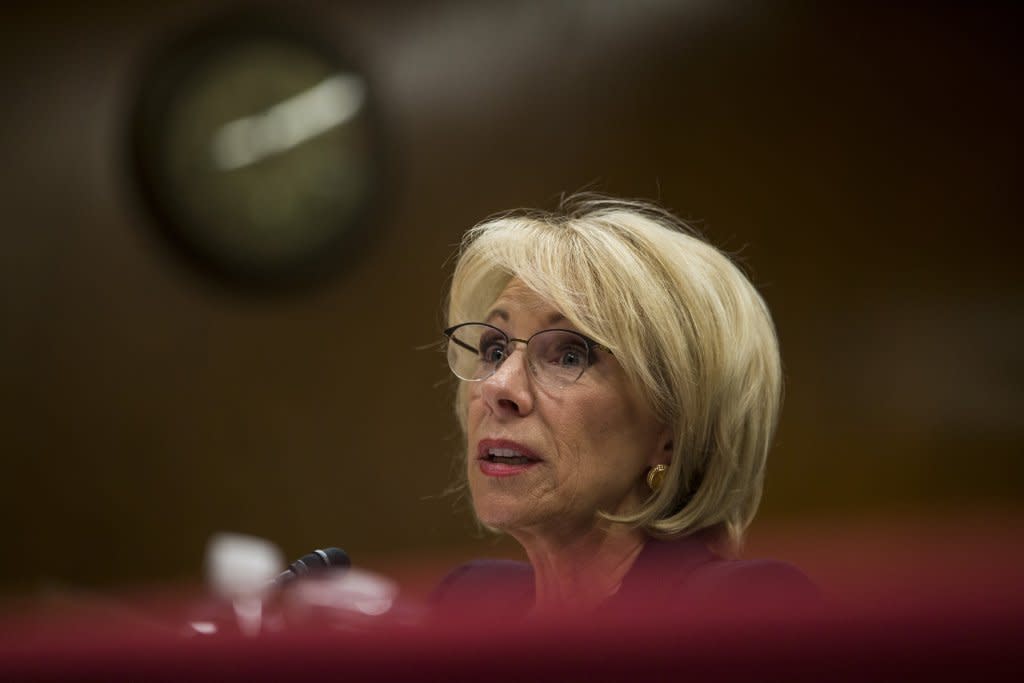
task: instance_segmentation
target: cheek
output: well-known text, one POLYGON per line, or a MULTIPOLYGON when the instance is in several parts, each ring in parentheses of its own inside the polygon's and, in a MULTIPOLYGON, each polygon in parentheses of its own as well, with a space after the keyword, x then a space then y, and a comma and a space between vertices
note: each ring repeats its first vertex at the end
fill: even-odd
POLYGON ((586 489, 594 482, 609 465, 608 460, 613 456, 615 433, 614 426, 607 420, 603 419, 598 415, 600 406, 590 404, 584 409, 580 406, 568 411, 560 412, 557 421, 552 421, 552 432, 557 441, 562 480, 574 487, 586 489))
POLYGON ((473 387, 473 389, 467 389, 464 398, 460 403, 468 430, 473 425, 479 423, 484 411, 484 406, 477 387, 473 387))
POLYGON ((480 387, 470 383, 464 382, 456 396, 456 405, 461 411, 467 422, 472 418, 474 411, 479 412, 480 396, 480 387))
POLYGON ((595 401, 578 415, 578 443, 581 453, 579 466, 588 476, 602 478, 607 477, 620 478, 624 481, 632 481, 633 471, 642 469, 653 430, 643 416, 627 402, 616 400, 595 401))
POLYGON ((563 412, 564 433, 571 434, 573 439, 587 452, 595 448, 600 450, 609 438, 615 438, 622 429, 621 420, 616 420, 616 414, 621 415, 622 406, 615 402, 598 399, 592 399, 573 406, 572 410, 563 412))

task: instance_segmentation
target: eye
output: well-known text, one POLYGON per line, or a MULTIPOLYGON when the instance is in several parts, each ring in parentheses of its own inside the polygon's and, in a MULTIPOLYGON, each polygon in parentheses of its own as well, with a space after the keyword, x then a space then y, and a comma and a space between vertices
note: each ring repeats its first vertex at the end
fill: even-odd
POLYGON ((504 344, 499 342, 495 342, 481 349, 481 357, 485 362, 498 364, 506 357, 504 344))
POLYGON ((578 368, 586 364, 587 354, 586 348, 577 346, 563 347, 560 351, 557 362, 561 367, 572 368, 578 368))
POLYGON ((480 357, 482 361, 486 363, 499 364, 507 357, 505 339, 496 334, 491 335, 486 335, 481 338, 479 346, 480 357))

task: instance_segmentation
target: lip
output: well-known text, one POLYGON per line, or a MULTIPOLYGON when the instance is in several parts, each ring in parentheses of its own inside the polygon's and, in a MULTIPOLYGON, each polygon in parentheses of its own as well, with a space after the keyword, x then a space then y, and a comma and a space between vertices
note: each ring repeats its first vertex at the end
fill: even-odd
POLYGON ((491 477, 505 477, 517 475, 525 472, 543 462, 543 458, 531 449, 517 442, 505 439, 486 438, 479 441, 477 445, 477 459, 480 470, 485 475, 491 477), (506 449, 513 450, 530 459, 530 462, 519 464, 512 464, 492 462, 486 459, 487 454, 490 449, 506 449))

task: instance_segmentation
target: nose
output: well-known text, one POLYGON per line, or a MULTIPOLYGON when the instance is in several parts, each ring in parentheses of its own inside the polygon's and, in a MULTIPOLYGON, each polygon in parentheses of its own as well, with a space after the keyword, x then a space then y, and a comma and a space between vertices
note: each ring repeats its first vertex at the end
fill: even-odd
POLYGON ((534 395, 525 344, 519 343, 523 348, 517 349, 508 355, 504 362, 497 368, 494 374, 481 383, 481 396, 494 415, 500 418, 522 417, 532 412, 534 405, 534 395))

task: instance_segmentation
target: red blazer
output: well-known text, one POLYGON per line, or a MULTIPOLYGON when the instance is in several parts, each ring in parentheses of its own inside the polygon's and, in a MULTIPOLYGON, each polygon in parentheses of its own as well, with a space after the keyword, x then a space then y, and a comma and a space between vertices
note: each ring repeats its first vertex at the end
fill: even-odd
MULTIPOLYGON (((801 572, 790 564, 772 560, 727 560, 715 555, 699 538, 685 537, 670 541, 649 539, 624 579, 618 591, 602 605, 601 610, 634 609, 639 606, 684 613, 727 610, 790 612, 817 608, 820 604, 820 595, 812 582, 801 572)), ((525 614, 534 603, 534 580, 532 567, 528 563, 505 560, 476 560, 457 567, 445 577, 434 591, 431 603, 439 610, 462 608, 512 614, 525 614)))

